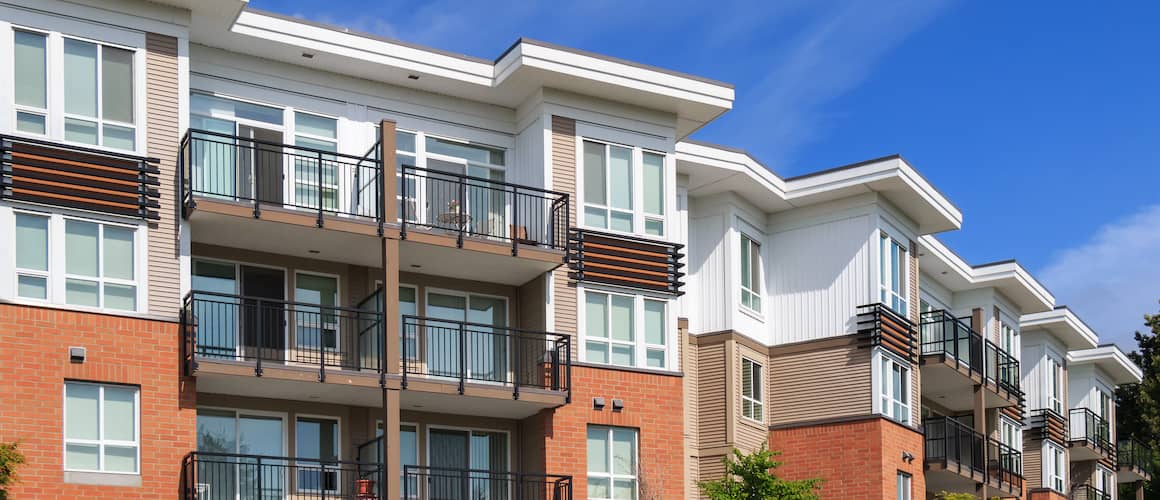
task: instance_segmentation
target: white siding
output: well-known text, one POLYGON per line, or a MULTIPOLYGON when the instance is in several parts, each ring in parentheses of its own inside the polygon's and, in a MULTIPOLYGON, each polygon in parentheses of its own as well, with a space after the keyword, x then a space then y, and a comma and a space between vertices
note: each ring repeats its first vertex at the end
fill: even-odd
POLYGON ((693 333, 704 333, 724 330, 729 328, 726 311, 728 311, 726 285, 727 272, 724 240, 726 236, 725 217, 722 213, 689 219, 689 239, 691 243, 688 248, 689 274, 686 283, 688 294, 686 301, 689 306, 690 328, 693 333))
POLYGON ((855 307, 871 302, 872 254, 870 244, 875 230, 870 213, 776 232, 772 235, 770 243, 768 272, 771 277, 771 307, 767 308, 773 327, 772 344, 791 343, 856 332, 855 307))

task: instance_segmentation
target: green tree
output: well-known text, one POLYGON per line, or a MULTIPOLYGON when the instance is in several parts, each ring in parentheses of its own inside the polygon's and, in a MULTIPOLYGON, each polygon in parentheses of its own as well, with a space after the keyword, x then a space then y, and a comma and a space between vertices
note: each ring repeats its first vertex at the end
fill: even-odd
POLYGON ((974 494, 966 493, 956 493, 941 491, 934 496, 935 500, 977 500, 977 498, 974 494))
MULTIPOLYGON (((1138 347, 1127 356, 1144 371, 1142 383, 1122 386, 1117 389, 1118 406, 1116 417, 1117 435, 1120 439, 1133 438, 1141 442, 1153 451, 1153 471, 1160 471, 1160 409, 1160 326, 1160 312, 1154 315, 1144 314, 1144 326, 1149 330, 1145 332, 1136 331, 1134 336, 1138 347)), ((1154 480, 1145 485, 1145 498, 1160 498, 1160 481, 1154 480)))
POLYGON ((15 470, 17 466, 24 463, 25 459, 23 455, 18 449, 18 443, 0 443, 0 500, 8 498, 8 488, 17 481, 15 470))
POLYGON ((700 482, 697 486, 712 500, 815 500, 819 498, 817 492, 820 488, 822 479, 789 480, 778 479, 772 471, 783 463, 773 460, 780 453, 768 450, 763 442, 760 449, 745 455, 735 448, 730 456, 725 457, 726 476, 720 480, 700 482))

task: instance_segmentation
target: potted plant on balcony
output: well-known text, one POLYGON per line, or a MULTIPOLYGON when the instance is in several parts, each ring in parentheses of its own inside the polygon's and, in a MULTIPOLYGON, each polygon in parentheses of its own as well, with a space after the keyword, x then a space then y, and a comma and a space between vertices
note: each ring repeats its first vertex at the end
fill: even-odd
POLYGON ((355 481, 356 485, 356 498, 362 500, 368 500, 377 498, 377 494, 375 492, 375 481, 372 479, 367 479, 358 479, 355 481))

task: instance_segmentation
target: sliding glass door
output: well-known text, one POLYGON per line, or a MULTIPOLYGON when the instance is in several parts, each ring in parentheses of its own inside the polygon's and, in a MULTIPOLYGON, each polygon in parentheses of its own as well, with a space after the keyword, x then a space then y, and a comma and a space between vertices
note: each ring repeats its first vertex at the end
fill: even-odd
POLYGON ((271 500, 284 498, 286 490, 285 456, 284 439, 284 420, 278 416, 260 415, 224 410, 201 409, 197 415, 197 450, 210 454, 201 456, 198 465, 198 482, 194 486, 199 493, 199 498, 211 500, 271 500))
POLYGON ((502 432, 431 428, 428 432, 429 457, 428 462, 432 470, 428 496, 432 500, 498 500, 507 498, 509 493, 505 474, 508 470, 508 435, 502 432))
POLYGON ((467 380, 500 383, 508 381, 509 338, 505 329, 507 321, 506 299, 501 298, 470 294, 456 294, 452 292, 429 292, 427 298, 426 316, 435 320, 429 320, 427 326, 427 361, 430 374, 436 376, 458 377, 462 365, 467 380), (461 365, 461 351, 466 357, 461 365))

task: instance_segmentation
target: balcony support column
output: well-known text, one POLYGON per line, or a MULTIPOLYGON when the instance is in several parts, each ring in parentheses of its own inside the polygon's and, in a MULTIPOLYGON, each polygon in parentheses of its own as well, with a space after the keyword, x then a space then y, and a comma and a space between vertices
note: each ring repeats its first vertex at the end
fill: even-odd
POLYGON ((401 478, 402 467, 399 447, 401 414, 400 401, 401 391, 397 389, 385 389, 383 391, 383 418, 384 426, 382 439, 383 461, 382 487, 380 489, 381 499, 397 499, 402 497, 401 478))
POLYGON ((984 476, 983 481, 979 487, 979 492, 982 498, 989 498, 987 484, 989 477, 989 469, 987 435, 985 393, 985 388, 983 384, 973 386, 973 430, 983 436, 982 455, 983 453, 982 462, 984 469, 984 476))
POLYGON ((398 219, 397 186, 395 164, 396 166, 396 122, 389 120, 381 120, 380 125, 380 136, 379 141, 380 145, 381 185, 380 192, 382 196, 380 201, 382 205, 380 212, 381 220, 392 224, 398 219))
POLYGON ((388 374, 397 374, 401 373, 400 348, 402 334, 399 319, 399 250, 400 240, 388 238, 382 238, 382 245, 383 291, 382 289, 384 334, 382 359, 384 364, 383 371, 388 374))

